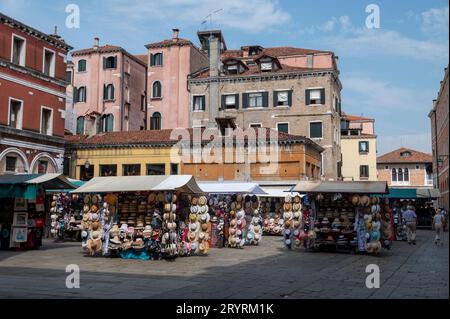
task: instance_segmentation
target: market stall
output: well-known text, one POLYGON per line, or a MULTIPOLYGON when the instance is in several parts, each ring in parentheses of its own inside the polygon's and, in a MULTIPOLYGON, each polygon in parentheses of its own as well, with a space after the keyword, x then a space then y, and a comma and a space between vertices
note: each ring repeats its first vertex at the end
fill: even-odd
POLYGON ((0 176, 0 222, 1 236, 0 249, 7 249, 13 248, 20 249, 29 249, 41 247, 44 234, 45 227, 49 225, 46 212, 49 212, 48 202, 45 201, 46 190, 52 189, 57 190, 65 190, 77 188, 61 174, 9 174, 0 176))
MULTIPOLYGON (((285 245, 289 247, 302 247, 308 250, 318 250, 352 252, 365 252, 379 254, 382 246, 382 236, 390 236, 391 229, 390 225, 391 215, 389 205, 378 197, 370 197, 370 195, 389 193, 386 182, 368 182, 320 181, 313 182, 309 181, 301 181, 292 189, 306 195, 302 199, 303 208, 309 211, 311 223, 309 229, 301 227, 300 232, 292 226, 294 222, 285 219, 284 233, 285 237, 285 245), (300 245, 291 245, 296 242, 300 245)), ((295 218, 291 215, 287 217, 295 218)))
POLYGON ((211 182, 199 184, 205 193, 208 193, 208 201, 213 217, 211 225, 211 245, 218 248, 223 247, 242 248, 246 245, 258 245, 262 238, 262 227, 263 221, 261 216, 259 196, 266 194, 257 183, 235 182, 211 182))
POLYGON ((82 229, 83 246, 89 255, 117 256, 126 259, 167 259, 199 253, 208 251, 204 246, 192 245, 187 236, 189 224, 185 222, 191 214, 191 206, 197 207, 198 195, 203 193, 191 175, 174 175, 172 176, 140 176, 98 177, 94 178, 74 191, 73 194, 84 194, 84 203, 82 229))

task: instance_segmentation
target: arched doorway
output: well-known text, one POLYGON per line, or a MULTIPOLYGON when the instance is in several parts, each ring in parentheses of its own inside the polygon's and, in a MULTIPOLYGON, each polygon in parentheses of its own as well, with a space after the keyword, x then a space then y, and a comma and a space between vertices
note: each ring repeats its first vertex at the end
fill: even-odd
POLYGON ((26 156, 20 149, 14 148, 9 148, 0 153, 0 174, 7 173, 29 173, 29 167, 28 162, 26 156))
POLYGON ((32 173, 41 174, 53 173, 57 173, 57 165, 55 161, 51 156, 50 154, 42 153, 41 153, 34 158, 31 165, 32 171, 31 170, 32 173))

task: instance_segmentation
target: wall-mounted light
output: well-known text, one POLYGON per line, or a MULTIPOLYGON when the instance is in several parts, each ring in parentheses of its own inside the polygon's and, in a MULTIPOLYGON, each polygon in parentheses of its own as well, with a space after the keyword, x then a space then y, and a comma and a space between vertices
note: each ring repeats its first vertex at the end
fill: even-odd
POLYGON ((84 162, 84 167, 87 169, 89 169, 90 165, 90 163, 87 159, 85 163, 84 162))

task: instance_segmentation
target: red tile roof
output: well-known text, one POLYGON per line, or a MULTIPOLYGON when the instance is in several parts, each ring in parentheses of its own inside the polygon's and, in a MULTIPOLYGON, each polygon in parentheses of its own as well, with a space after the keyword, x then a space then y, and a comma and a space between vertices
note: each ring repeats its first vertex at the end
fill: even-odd
POLYGON ((377 158, 377 163, 432 163, 432 155, 427 153, 422 152, 407 148, 402 147, 398 149, 382 155, 377 158), (400 155, 405 152, 410 152, 411 156, 402 156, 400 155))
POLYGON ((330 51, 325 51, 308 49, 291 47, 272 47, 268 48, 265 48, 262 52, 262 54, 267 54, 267 55, 279 57, 283 56, 302 55, 310 54, 325 53, 333 53, 330 51))
MULTIPOLYGON (((175 144, 181 139, 181 135, 178 137, 178 130, 166 129, 159 130, 147 131, 149 130, 137 131, 111 132, 99 134, 89 137, 85 135, 66 135, 65 140, 68 147, 89 147, 93 148, 98 147, 126 145, 134 145, 138 144, 143 145, 170 145, 175 144), (174 135, 172 137, 172 131, 174 135)), ((265 131, 265 140, 269 142, 271 134, 278 134, 278 142, 302 142, 310 145, 320 151, 324 150, 317 144, 308 138, 301 136, 289 134, 266 128, 265 131)), ((191 138, 193 135, 193 128, 187 129, 191 138)), ((256 138, 259 138, 259 129, 256 132, 256 138)), ((249 139, 245 135, 243 138, 245 142, 249 139)), ((203 139, 202 142, 208 142, 208 139, 203 139)), ((241 140, 240 138, 236 138, 236 140, 241 140)), ((179 132, 183 132, 183 130, 179 130, 179 132)))
POLYGON ((342 118, 347 120, 350 121, 374 121, 374 119, 372 118, 370 118, 359 116, 347 114, 343 112, 342 114, 342 118))
POLYGON ((140 64, 147 66, 146 60, 144 63, 142 60, 131 54, 121 47, 112 45, 103 45, 105 46, 100 46, 97 48, 88 48, 79 50, 72 52, 72 56, 80 56, 87 55, 95 53, 112 53, 121 52, 140 64))
POLYGON ((158 42, 152 43, 145 45, 146 48, 157 48, 175 46, 187 46, 189 45, 194 46, 192 42, 189 40, 181 38, 176 38, 178 39, 169 39, 158 42))

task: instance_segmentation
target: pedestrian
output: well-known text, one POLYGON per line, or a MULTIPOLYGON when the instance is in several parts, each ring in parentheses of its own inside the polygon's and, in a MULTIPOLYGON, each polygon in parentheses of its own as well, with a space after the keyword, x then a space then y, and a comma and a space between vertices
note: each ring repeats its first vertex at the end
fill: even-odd
POLYGON ((434 229, 436 233, 434 242, 437 246, 439 243, 444 244, 440 241, 441 233, 443 226, 444 218, 441 212, 441 209, 438 208, 435 215, 434 214, 432 228, 434 229))
POLYGON ((410 244, 416 245, 416 240, 415 242, 416 234, 417 216, 414 210, 414 206, 409 205, 408 207, 407 205, 407 209, 403 214, 403 218, 405 219, 407 231, 407 240, 409 245, 412 245, 410 244))

